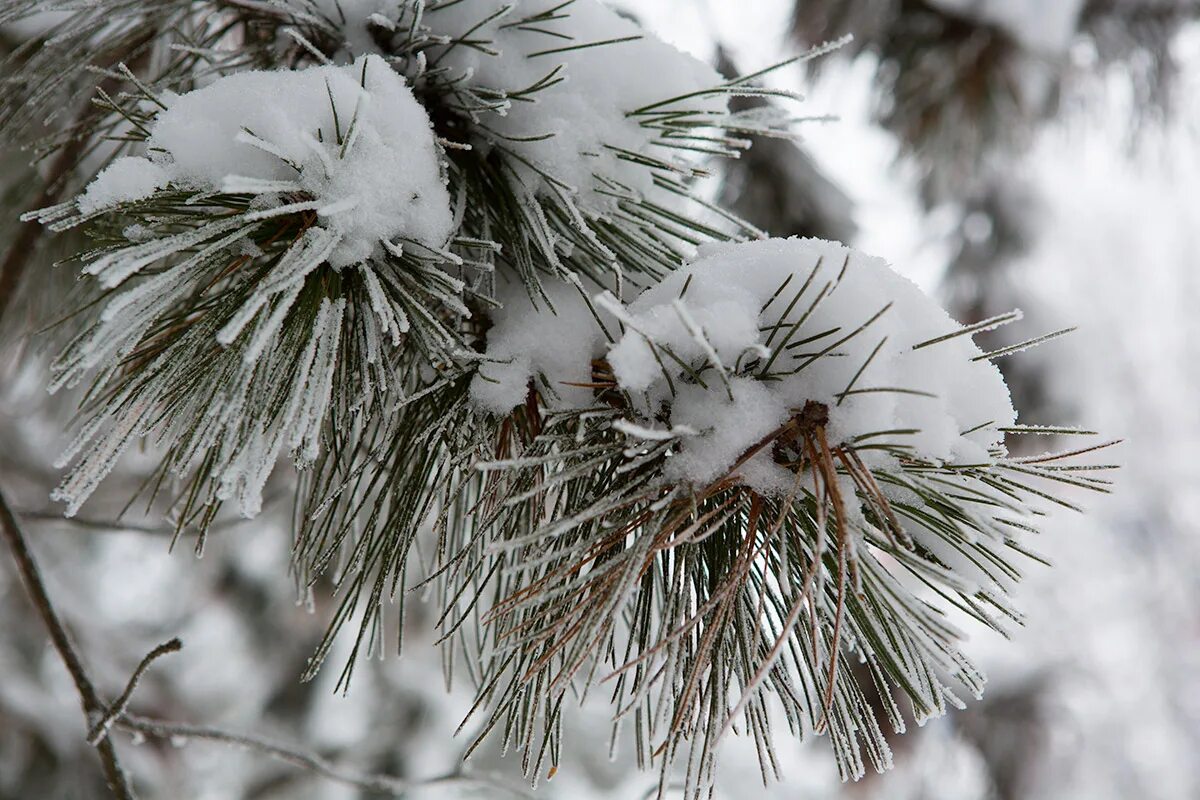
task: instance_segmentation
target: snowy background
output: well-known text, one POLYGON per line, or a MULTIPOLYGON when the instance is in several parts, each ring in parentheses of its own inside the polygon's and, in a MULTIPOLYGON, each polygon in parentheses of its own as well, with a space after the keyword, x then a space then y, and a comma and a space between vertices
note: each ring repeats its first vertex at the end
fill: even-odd
MULTIPOLYGON (((850 786, 839 783, 825 743, 780 743, 786 781, 760 790, 754 754, 734 740, 725 745, 717 797, 952 799, 1020 798, 1181 800, 1200 796, 1200 462, 1200 205, 1194 200, 1200 183, 1200 31, 1186 31, 1174 41, 1183 70, 1172 117, 1131 134, 1128 119, 1136 113, 1124 80, 1097 74, 1086 98, 1066 99, 1064 111, 1009 166, 1029 228, 1030 246, 1007 267, 1006 291, 1034 331, 1076 325, 1077 333, 1024 356, 1039 378, 1041 422, 1072 422, 1127 440, 1110 454, 1123 465, 1115 495, 1083 498, 1087 515, 1062 514, 1046 523, 1039 544, 1056 568, 1031 568, 1019 599, 1029 624, 1008 643, 975 629, 967 649, 990 675, 986 699, 896 741, 897 769, 850 786)), ((169 536, 152 517, 111 525, 128 490, 149 467, 135 459, 76 523, 57 522, 48 499, 63 409, 46 405, 41 361, 26 346, 8 345, 0 381, 0 472, 21 508, 50 585, 103 687, 116 692, 143 653, 174 634, 184 639, 184 651, 162 661, 142 686, 136 708, 157 715, 251 731, 314 749, 349 767, 420 779, 452 771, 472 731, 453 735, 470 702, 464 688, 447 694, 429 637, 431 606, 413 612, 404 656, 363 663, 348 696, 333 695, 339 652, 314 684, 296 681, 324 628, 329 606, 298 607, 286 574, 289 512, 286 476, 268 490, 264 517, 222 526, 198 561, 185 541, 169 552, 169 536)), ((815 84, 798 69, 781 71, 773 81, 806 92, 805 114, 838 116, 838 121, 805 123, 806 145, 821 170, 850 197, 857 231, 852 244, 886 259, 933 293, 949 292, 945 275, 956 227, 969 239, 984 222, 920 204, 918 166, 898 157, 895 138, 871 122, 871 55, 829 64, 815 84)), ((65 672, 34 623, 12 569, 2 568, 0 589, 0 798, 103 797, 94 760, 80 736, 78 702, 65 672)), ((366 795, 252 753, 203 742, 136 743, 123 736, 119 747, 150 798, 352 798, 366 795)), ((677 46, 713 61, 718 39, 742 71, 752 71, 795 51, 784 35, 791 3, 678 0, 628 3, 646 25, 677 46)), ((598 698, 571 722, 561 770, 532 793, 541 798, 640 798, 654 783, 620 756, 607 758, 607 704, 598 698)), ((487 750, 472 765, 523 793, 518 766, 487 750)), ((501 790, 453 785, 413 791, 413 797, 497 797, 501 790)), ((1068 44, 1058 56, 1088 69, 1089 52, 1068 44)))

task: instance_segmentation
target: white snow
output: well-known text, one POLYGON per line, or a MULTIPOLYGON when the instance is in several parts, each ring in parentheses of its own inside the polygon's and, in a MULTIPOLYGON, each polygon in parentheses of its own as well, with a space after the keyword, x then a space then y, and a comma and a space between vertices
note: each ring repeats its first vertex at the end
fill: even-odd
MULTIPOLYGON (((683 439, 682 450, 671 462, 669 477, 703 484, 723 474, 748 450, 813 399, 830 407, 830 444, 881 431, 916 428, 917 433, 888 436, 929 460, 968 463, 990 461, 989 448, 1000 446, 1003 436, 996 428, 1012 424, 1016 416, 998 369, 986 360, 971 361, 982 353, 965 335, 914 350, 913 346, 961 329, 936 303, 882 261, 834 243, 809 238, 704 246, 695 260, 637 298, 625 311, 626 334, 607 353, 617 380, 636 404, 637 424, 692 428, 700 434, 683 439)), ((762 491, 785 491, 795 475, 774 464, 767 448, 740 469, 746 482, 762 491)))
POLYGON ((490 52, 464 44, 453 44, 430 58, 430 63, 449 70, 457 78, 468 78, 470 85, 508 92, 511 101, 505 111, 484 113, 479 123, 495 133, 504 147, 531 165, 526 174, 537 185, 543 181, 534 171, 545 173, 579 193, 579 201, 588 212, 604 211, 612 202, 598 191, 595 175, 603 175, 643 195, 654 191, 651 170, 619 159, 616 149, 665 161, 680 161, 677 151, 654 144, 658 132, 644 127, 629 113, 657 103, 656 112, 691 111, 714 117, 728 110, 725 96, 692 96, 725 83, 719 74, 703 62, 680 51, 595 0, 577 0, 554 13, 555 18, 521 25, 521 21, 563 5, 560 0, 533 0, 513 4, 498 0, 474 0, 426 10, 424 21, 437 34, 483 42, 490 52), (558 82, 523 98, 516 95, 546 79, 558 82), (578 47, 613 40, 625 40, 591 47, 578 47), (506 5, 515 6, 503 14, 506 5))
MULTIPOLYGON (((488 140, 512 153, 509 163, 532 187, 573 195, 587 213, 607 211, 614 201, 606 192, 654 194, 653 174, 644 164, 634 165, 618 156, 618 151, 671 164, 667 171, 688 170, 694 162, 689 153, 655 143, 661 132, 646 128, 628 114, 651 104, 658 113, 690 112, 698 122, 727 114, 727 97, 707 93, 725 82, 708 64, 671 46, 597 0, 468 0, 425 4, 419 16, 418 31, 448 45, 426 48, 422 66, 409 71, 436 74, 438 83, 496 103, 498 108, 474 115, 472 121, 488 140), (595 175, 602 175, 614 184, 598 184, 595 175)), ((414 22, 411 9, 381 0, 309 0, 296 4, 299 13, 324 20, 323 25, 343 40, 335 59, 380 52, 377 36, 404 37, 414 22)), ((673 196, 662 196, 663 202, 678 203, 673 196)))
POLYGON ((184 95, 165 98, 167 108, 155 120, 147 147, 150 158, 121 158, 95 180, 80 200, 81 211, 142 198, 166 184, 200 190, 258 193, 264 218, 287 210, 316 209, 320 225, 340 239, 327 259, 335 268, 359 263, 380 252, 381 241, 405 237, 436 248, 444 245, 454 221, 441 172, 440 155, 427 114, 400 77, 380 56, 363 56, 350 65, 315 67, 298 71, 251 71, 230 75, 184 95))
POLYGON ((539 384, 543 402, 549 407, 585 407, 592 404, 593 390, 570 384, 587 384, 592 382, 591 360, 602 356, 605 342, 603 333, 587 305, 584 290, 564 282, 542 282, 550 305, 542 300, 535 305, 525 285, 510 279, 498 288, 497 299, 503 305, 492 314, 493 324, 487 334, 486 363, 481 364, 471 386, 472 398, 479 407, 497 414, 505 414, 525 401, 530 380, 544 374, 550 386, 539 384))
MULTIPOLYGON (((520 285, 505 288, 487 342, 487 362, 471 387, 474 400, 481 408, 504 414, 524 401, 530 378, 555 389, 559 396, 542 398, 549 408, 592 403, 593 390, 569 385, 591 383, 591 359, 605 357, 635 407, 629 423, 639 430, 673 430, 681 433, 681 448, 671 460, 668 478, 703 484, 723 474, 749 449, 813 400, 830 407, 830 445, 880 431, 916 430, 887 437, 933 462, 990 463, 990 449, 1002 446, 1001 429, 1017 418, 999 370, 987 360, 972 361, 982 353, 965 334, 914 349, 915 345, 962 330, 939 305, 883 261, 832 242, 810 239, 776 239, 736 244, 712 244, 702 247, 695 259, 625 306, 605 291, 593 303, 612 335, 625 331, 611 346, 578 289, 568 284, 547 284, 556 314, 534 306, 520 285)), ((787 491, 795 475, 774 463, 767 447, 738 469, 748 484, 764 492, 787 491)))
POLYGON ((96 176, 79 199, 78 206, 83 213, 90 213, 125 202, 148 198, 170 182, 170 174, 162 166, 140 157, 125 157, 116 160, 96 176))
MULTIPOLYGON (((719 477, 753 445, 779 427, 789 416, 788 400, 759 380, 734 377, 730 383, 731 402, 723 387, 710 385, 707 389, 697 384, 678 384, 670 415, 671 423, 697 431, 697 435, 686 438, 681 451, 670 460, 666 477, 681 479, 702 486, 719 477)), ((778 476, 769 459, 753 458, 740 471, 748 484, 758 487, 775 487, 778 476)), ((795 482, 792 477, 783 481, 786 487, 795 482)))

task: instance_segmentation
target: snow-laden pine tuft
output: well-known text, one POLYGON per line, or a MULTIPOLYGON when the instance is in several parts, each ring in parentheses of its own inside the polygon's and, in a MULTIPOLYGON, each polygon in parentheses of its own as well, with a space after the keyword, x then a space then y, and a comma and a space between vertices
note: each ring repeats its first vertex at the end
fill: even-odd
POLYGON ((453 78, 504 97, 497 110, 481 112, 478 122, 515 155, 514 166, 536 185, 544 185, 545 175, 562 191, 577 193, 578 202, 589 212, 607 211, 614 203, 614 195, 647 194, 654 192, 654 171, 646 165, 688 172, 691 166, 678 150, 660 142, 662 130, 646 123, 671 118, 713 123, 728 111, 728 96, 714 92, 725 80, 708 65, 680 51, 596 0, 577 0, 569 4, 548 0, 514 3, 501 0, 450 3, 428 10, 422 20, 434 34, 447 36, 453 43, 434 51, 429 63, 447 71, 453 78), (484 42, 487 46, 473 46, 463 40, 484 42))
MULTIPOLYGON (((742 243, 712 243, 637 297, 622 302, 610 291, 592 297, 566 281, 548 290, 546 305, 520 297, 496 312, 470 399, 504 431, 478 470, 495 477, 496 505, 524 511, 498 523, 491 547, 510 597, 490 611, 500 631, 515 630, 562 653, 561 666, 538 660, 535 679, 563 690, 586 677, 591 653, 616 652, 617 707, 663 708, 664 764, 694 746, 692 719, 714 732, 710 744, 736 728, 754 730, 767 692, 779 687, 777 699, 816 733, 829 732, 843 779, 891 766, 890 750, 877 720, 858 705, 863 687, 849 668, 850 653, 868 668, 883 697, 907 695, 917 722, 945 713, 963 691, 978 697, 984 678, 960 651, 962 633, 947 623, 942 605, 914 592, 915 581, 1001 633, 1019 616, 1009 602, 1020 573, 1013 556, 1028 553, 1020 537, 1052 494, 1029 483, 1047 481, 1101 490, 1106 484, 1056 463, 1060 454, 1029 462, 1008 458, 1003 437, 1020 431, 1004 379, 989 359, 1011 348, 982 353, 970 336, 1020 318, 1015 312, 964 327, 883 261, 833 242, 811 239, 768 239, 742 243), (745 661, 726 658, 714 644, 726 635, 748 653, 745 661), (701 685, 734 703, 712 710, 701 685), (528 591, 561 575, 570 577, 546 592, 528 591)), ((502 708, 488 724, 516 715, 502 708)), ((462 567, 472 573, 491 566, 483 562, 462 567)))
MULTIPOLYGON (((761 439, 776 431, 811 401, 828 407, 830 444, 859 441, 886 433, 922 459, 967 464, 990 462, 1016 416, 1002 377, 962 328, 932 299, 881 260, 831 242, 810 238, 705 245, 692 261, 626 305, 604 292, 587 305, 578 289, 566 284, 551 294, 552 312, 517 296, 496 313, 485 363, 471 388, 477 405, 500 414, 522 402, 532 379, 549 408, 579 407, 592 393, 592 359, 604 359, 629 405, 629 422, 641 429, 689 430, 671 461, 666 478, 702 485, 720 477, 761 439), (609 345, 599 319, 616 342, 609 345)), ((770 449, 763 449, 738 467, 743 482, 760 492, 778 494, 793 486, 795 474, 774 462, 770 449)))
MULTIPOLYGON (((702 484, 719 476, 749 449, 812 401, 828 407, 830 444, 858 441, 887 431, 919 457, 935 462, 986 463, 1004 438, 998 430, 1016 421, 1007 388, 998 371, 965 334, 925 344, 963 329, 932 299, 882 260, 834 243, 809 238, 705 246, 694 261, 644 293, 623 310, 626 332, 606 355, 617 383, 628 393, 637 422, 653 421, 695 429, 671 464, 670 477, 702 484)), ((786 491, 794 482, 794 474, 773 462, 769 451, 761 451, 742 466, 745 481, 764 493, 786 491)))
POLYGON ((401 77, 379 56, 364 56, 350 65, 233 74, 184 95, 167 96, 151 124, 145 157, 122 157, 97 176, 75 204, 80 214, 63 227, 108 214, 138 218, 137 236, 114 248, 94 252, 81 271, 114 292, 105 299, 91 328, 77 338, 54 364, 53 390, 74 385, 90 373, 122 386, 121 364, 136 353, 148 377, 125 386, 101 409, 63 462, 78 458, 56 495, 73 515, 134 440, 153 436, 173 450, 171 472, 181 477, 204 466, 215 501, 235 499, 247 517, 259 512, 263 485, 285 447, 302 467, 315 460, 334 395, 334 375, 346 361, 342 337, 347 319, 363 338, 354 341, 361 392, 394 384, 395 376, 380 342, 397 347, 410 328, 409 313, 422 312, 424 355, 440 356, 458 346, 431 308, 464 314, 461 282, 421 260, 440 262, 455 224, 430 120, 401 77), (309 280, 323 267, 342 274, 334 283, 309 280), (364 306, 347 314, 348 291, 364 306), (206 421, 197 429, 192 412, 206 421))
POLYGON ((382 251, 382 242, 404 238, 440 249, 451 233, 453 216, 440 168, 440 155, 427 113, 397 73, 379 56, 363 56, 350 65, 317 67, 296 71, 251 71, 229 75, 195 91, 165 99, 166 109, 157 114, 147 146, 149 156, 118 159, 95 179, 79 200, 80 211, 92 212, 124 202, 146 199, 165 186, 187 190, 253 194, 259 198, 257 209, 264 218, 279 213, 315 211, 321 227, 337 238, 327 259, 335 268, 359 263, 382 251))

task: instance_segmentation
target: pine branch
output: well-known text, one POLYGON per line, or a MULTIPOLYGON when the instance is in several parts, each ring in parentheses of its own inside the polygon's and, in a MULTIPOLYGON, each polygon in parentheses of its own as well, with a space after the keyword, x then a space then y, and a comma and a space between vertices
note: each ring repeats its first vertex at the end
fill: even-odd
MULTIPOLYGON (((711 783, 720 736, 735 730, 754 737, 765 779, 777 771, 767 704, 781 705, 794 735, 828 733, 843 778, 860 778, 868 764, 882 771, 892 763, 881 721, 864 698, 877 689, 888 697, 887 720, 897 732, 905 726, 893 697, 906 699, 918 720, 943 714, 961 690, 978 696, 983 678, 959 651, 959 633, 944 620, 950 606, 999 631, 1020 619, 1007 599, 1027 551, 1015 536, 1040 501, 1067 503, 1039 483, 1047 480, 1105 492, 1106 483, 1090 475, 1105 465, 1079 465, 1080 476, 1041 469, 1076 451, 1027 463, 1005 457, 1002 432, 1041 433, 1017 425, 1002 381, 969 338, 978 328, 959 329, 927 298, 898 282, 883 263, 829 242, 771 241, 713 247, 626 306, 607 293, 595 301, 625 332, 592 367, 590 381, 570 384, 591 391, 591 405, 553 400, 555 373, 541 371, 537 313, 516 310, 526 363, 503 381, 531 372, 529 399, 501 424, 493 458, 478 465, 485 478, 470 530, 455 530, 441 576, 450 604, 439 623, 449 640, 483 662, 475 711, 486 717, 482 735, 505 730, 531 776, 556 755, 563 700, 607 681, 612 686, 616 724, 630 719, 637 733, 639 762, 658 762, 664 787, 676 759, 687 762, 685 796, 700 796, 711 783), (760 436, 741 429, 763 423, 764 394, 787 406, 790 416, 760 436), (957 462, 919 436, 949 426, 959 430, 957 462), (870 404, 879 393, 902 397, 893 411, 870 404), (950 375, 971 385, 970 392, 947 390, 950 375), (866 665, 869 678, 849 668, 851 652, 866 665), (911 374, 921 374, 924 386, 893 386, 911 374), (997 419, 972 425, 982 406, 997 419)), ((512 333, 506 316, 491 333, 497 343, 512 333)))
MULTIPOLYGON (((293 564, 302 593, 332 574, 337 607, 305 677, 312 678, 347 622, 361 620, 338 688, 346 687, 357 659, 385 643, 385 608, 418 587, 437 593, 447 676, 465 668, 486 722, 478 739, 499 733, 531 777, 559 760, 564 702, 608 680, 617 721, 633 720, 640 764, 658 763, 662 795, 674 762, 686 762, 684 794, 696 798, 711 787, 718 740, 732 730, 753 737, 765 780, 778 772, 768 705, 780 704, 793 734, 828 734, 843 778, 891 765, 890 749, 866 693, 884 694, 886 722, 903 729, 898 696, 923 720, 983 688, 944 615, 952 607, 999 631, 1020 618, 1007 601, 1028 551, 1018 538, 1041 501, 1065 504, 1058 485, 1106 491, 1097 466, 1058 463, 1089 448, 1022 461, 1006 458, 1004 433, 1045 433, 1019 425, 1000 376, 987 360, 1043 340, 982 354, 969 336, 1013 319, 1010 314, 961 329, 880 261, 814 240, 758 241, 763 232, 693 195, 710 157, 738 157, 753 136, 790 136, 791 118, 775 112, 728 112, 729 98, 791 96, 757 85, 763 73, 703 85, 707 71, 590 0, 520 18, 516 5, 405 2, 362 19, 349 9, 271 3, 102 0, 79 14, 17 73, 47 81, 32 109, 80 89, 84 73, 52 69, 97 37, 124 91, 102 91, 94 116, 71 132, 163 153, 116 160, 79 199, 47 206, 36 216, 54 230, 81 227, 95 246, 77 257, 93 291, 67 323, 82 328, 55 364, 55 388, 89 381, 74 468, 56 494, 73 514, 135 440, 155 436, 163 454, 145 495, 173 491, 176 532, 196 527, 198 551, 227 499, 252 516, 279 455, 289 452, 300 471, 293 564), (186 172, 163 132, 186 121, 189 102, 236 147, 269 165, 211 163, 207 178, 186 172), (383 171, 400 163, 395 141, 420 137, 430 152, 418 170, 383 171), (644 95, 636 51, 673 81, 665 99, 644 95), (151 44, 105 27, 105 16, 164 25, 151 44), (301 119, 271 105, 279 95, 310 93, 320 114, 301 119), (370 126, 381 102, 411 123, 401 135, 370 126), (110 59, 154 51, 155 75, 136 74, 110 59), (569 90, 595 96, 597 107, 556 109, 569 90), (367 38, 379 53, 338 68, 367 38), (237 78, 251 64, 277 70, 237 78), (353 160, 374 145, 387 157, 353 160), (261 103, 231 103, 253 90, 261 103), (564 131, 559 113, 580 113, 564 131)), ((128 716, 125 708, 152 652, 91 732, 104 744, 107 724, 248 745, 329 777, 394 794, 410 785, 346 772, 318 757, 255 737, 128 716)), ((17 129, 30 111, 9 100, 1 118, 17 129)))

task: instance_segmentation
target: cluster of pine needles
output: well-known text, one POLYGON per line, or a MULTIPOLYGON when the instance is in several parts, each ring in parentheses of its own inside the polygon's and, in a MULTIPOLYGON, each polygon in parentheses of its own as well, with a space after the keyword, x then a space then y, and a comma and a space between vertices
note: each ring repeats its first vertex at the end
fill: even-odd
MULTIPOLYGON (((797 397, 793 416, 705 486, 662 480, 677 440, 642 441, 620 425, 631 409, 604 361, 593 363, 592 406, 563 411, 543 401, 553 382, 531 382, 526 404, 499 418, 473 406, 468 389, 485 345, 496 271, 505 271, 547 305, 543 282, 568 281, 585 297, 616 285, 634 293, 672 271, 695 244, 763 235, 692 191, 700 163, 622 152, 621 159, 651 173, 657 189, 709 209, 703 219, 599 174, 593 188, 614 201, 603 214, 579 208, 572 188, 526 159, 485 123, 486 114, 530 99, 563 80, 557 67, 523 91, 500 93, 439 66, 447 47, 490 48, 486 40, 435 37, 422 21, 443 3, 407 0, 371 34, 429 112, 443 152, 459 228, 443 250, 401 243, 364 270, 319 267, 270 306, 280 312, 273 346, 252 354, 253 340, 222 344, 218 335, 316 228, 307 197, 289 198, 295 213, 260 214, 250 192, 199 193, 168 189, 103 214, 81 216, 69 201, 39 212, 48 226, 87 232, 76 262, 96 274, 138 263, 135 285, 171 287, 170 302, 147 308, 145 329, 126 332, 82 396, 84 432, 117 431, 77 480, 99 481, 125 444, 152 435, 163 453, 142 497, 167 496, 178 531, 206 532, 232 495, 230 464, 254 441, 300 453, 293 569, 302 594, 328 588, 337 605, 307 677, 319 669, 340 629, 358 626, 340 685, 347 686, 356 659, 385 645, 389 609, 418 591, 437 597, 446 674, 462 673, 477 690, 483 732, 520 751, 533 777, 560 761, 564 707, 593 689, 612 693, 615 741, 631 725, 639 762, 659 762, 664 793, 683 759, 688 797, 710 787, 717 743, 727 732, 752 737, 766 778, 780 771, 771 730, 782 723, 795 735, 829 733, 844 777, 891 764, 879 713, 899 732, 907 714, 921 720, 982 691, 982 677, 961 654, 949 607, 1000 631, 1019 618, 1004 599, 1024 558, 1030 499, 1066 504, 1035 480, 1104 489, 1076 460, 1097 448, 969 465, 931 463, 902 445, 904 431, 883 431, 831 443, 826 406, 797 397), (766 496, 743 485, 738 469, 764 451, 796 476, 787 496, 766 496), (407 325, 389 346, 379 306, 407 325), (867 467, 868 451, 890 455, 887 469, 867 467), (964 579, 946 553, 971 565, 978 578, 964 579)), ((13 140, 41 141, 40 156, 75 146, 73 167, 60 177, 66 196, 85 185, 101 163, 146 141, 162 91, 185 92, 216 76, 253 68, 296 68, 329 62, 346 43, 340 22, 307 3, 248 0, 104 0, 79 4, 59 28, 8 53, 0 130, 13 140)), ((681 97, 630 112, 669 152, 735 157, 750 134, 785 134, 788 119, 678 111, 681 97)), ((60 328, 76 334, 59 365, 66 385, 82 379, 106 323, 100 311, 123 282, 85 287, 60 328)), ((763 71, 713 87, 711 95, 779 95, 758 85, 763 71)), ((512 23, 543 27, 571 12, 565 2, 512 23)), ((23 18, 44 4, 4 0, 0 23, 23 18)), ((1014 427, 1007 434, 1074 434, 1072 429, 1014 427)))

